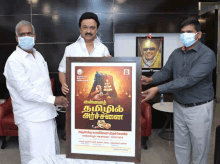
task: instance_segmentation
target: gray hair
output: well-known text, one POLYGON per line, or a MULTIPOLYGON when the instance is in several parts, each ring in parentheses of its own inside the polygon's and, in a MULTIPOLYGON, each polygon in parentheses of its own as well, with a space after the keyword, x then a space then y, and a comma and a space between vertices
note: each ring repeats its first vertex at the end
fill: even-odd
POLYGON ((33 25, 29 22, 24 20, 21 21, 16 25, 15 30, 16 36, 18 36, 18 28, 22 26, 27 26, 27 25, 31 26, 33 30, 33 34, 35 34, 35 30, 33 25))

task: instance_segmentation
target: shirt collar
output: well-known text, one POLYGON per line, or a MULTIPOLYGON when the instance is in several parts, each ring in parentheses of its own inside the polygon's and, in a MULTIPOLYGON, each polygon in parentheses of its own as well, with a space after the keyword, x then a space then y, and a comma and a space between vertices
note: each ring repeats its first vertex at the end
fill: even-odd
MULTIPOLYGON (((199 40, 196 45, 191 49, 189 50, 193 50, 197 52, 199 49, 201 45, 201 42, 199 40)), ((185 47, 182 47, 181 49, 185 54, 187 52, 185 47)))
POLYGON ((201 45, 201 42, 199 40, 196 45, 192 48, 193 50, 198 51, 201 45))
MULTIPOLYGON (((94 41, 100 41, 99 37, 97 35, 94 41)), ((78 40, 78 41, 82 39, 83 40, 84 40, 81 35, 80 35, 77 40, 78 40)))
MULTIPOLYGON (((94 49, 96 46, 100 41, 99 37, 97 35, 94 41, 94 49)), ((81 43, 85 43, 85 42, 84 38, 82 38, 81 34, 77 40, 78 41, 81 43)), ((84 50, 86 47, 87 46, 83 46, 84 50)))
MULTIPOLYGON (((18 51, 22 56, 23 57, 25 58, 26 57, 29 55, 33 55, 25 51, 18 46, 16 46, 16 51, 18 51)), ((33 53, 36 54, 35 52, 37 51, 35 50, 37 49, 33 48, 33 53)))

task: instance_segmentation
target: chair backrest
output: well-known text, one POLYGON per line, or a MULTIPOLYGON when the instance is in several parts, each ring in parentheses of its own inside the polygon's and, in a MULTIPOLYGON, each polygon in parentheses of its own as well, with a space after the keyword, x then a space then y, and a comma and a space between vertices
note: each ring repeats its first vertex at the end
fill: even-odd
POLYGON ((11 97, 10 97, 5 101, 7 102, 3 102, 5 103, 1 105, 3 105, 5 109, 7 109, 6 113, 3 115, 7 115, 11 113, 12 113, 12 108, 11 97))

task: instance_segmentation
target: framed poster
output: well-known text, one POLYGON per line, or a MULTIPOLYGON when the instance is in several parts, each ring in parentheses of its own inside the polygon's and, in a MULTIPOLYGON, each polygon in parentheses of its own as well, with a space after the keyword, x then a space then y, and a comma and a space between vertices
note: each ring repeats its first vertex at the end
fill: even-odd
POLYGON ((67 69, 66 78, 70 91, 67 95, 67 97, 70 103, 67 109, 66 129, 67 145, 66 154, 67 158, 74 158, 115 161, 140 162, 141 148, 141 84, 141 58, 95 58, 89 57, 85 58, 71 57, 67 57, 67 69))
POLYGON ((136 37, 136 56, 142 58, 142 70, 159 70, 162 68, 163 64, 163 48, 164 42, 163 44, 164 38, 165 37, 136 37))

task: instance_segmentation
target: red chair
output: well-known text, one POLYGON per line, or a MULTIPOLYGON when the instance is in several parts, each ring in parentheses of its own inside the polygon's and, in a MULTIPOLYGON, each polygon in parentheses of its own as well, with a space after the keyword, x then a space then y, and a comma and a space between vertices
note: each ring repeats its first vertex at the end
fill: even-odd
MULTIPOLYGON (((2 136, 2 142, 1 149, 4 149, 6 146, 6 136, 18 136, 18 128, 14 123, 14 117, 12 108, 11 97, 9 97, 6 102, 5 102, 2 104, 0 104, 0 136, 2 136)), ((53 93, 54 93, 54 79, 51 79, 51 85, 53 93)))
POLYGON ((147 142, 148 138, 151 134, 152 126, 152 120, 151 105, 147 102, 146 101, 141 104, 141 132, 142 140, 142 144, 144 147, 144 149, 147 149, 147 142))

